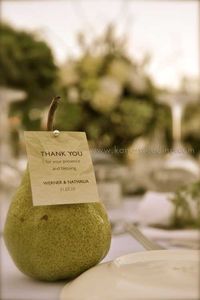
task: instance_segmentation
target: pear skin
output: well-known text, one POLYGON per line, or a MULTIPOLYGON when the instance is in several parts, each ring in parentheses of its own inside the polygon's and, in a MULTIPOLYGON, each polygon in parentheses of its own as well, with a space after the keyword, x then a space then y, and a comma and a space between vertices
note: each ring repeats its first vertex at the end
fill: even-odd
POLYGON ((78 204, 59 205, 47 206, 33 206, 32 201, 31 188, 29 174, 27 170, 17 191, 10 206, 4 230, 4 239, 8 250, 17 267, 24 273, 29 276, 40 280, 49 281, 65 280, 74 278, 89 268, 97 264, 103 259, 109 250, 111 239, 111 230, 107 215, 103 204, 99 202, 78 204))

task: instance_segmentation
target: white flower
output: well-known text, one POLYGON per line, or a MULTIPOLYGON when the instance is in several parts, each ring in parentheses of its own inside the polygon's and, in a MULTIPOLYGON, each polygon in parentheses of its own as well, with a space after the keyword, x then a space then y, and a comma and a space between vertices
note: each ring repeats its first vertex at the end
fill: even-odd
POLYGON ((113 97, 119 97, 121 95, 122 89, 121 84, 113 78, 110 76, 106 76, 102 78, 99 83, 99 87, 100 91, 102 91, 106 93, 108 93, 113 97))
POLYGON ((109 76, 106 76, 99 80, 99 87, 98 89, 91 100, 91 103, 92 107, 98 111, 103 112, 108 112, 115 108, 119 101, 119 97, 120 97, 122 91, 122 87, 121 86, 116 80, 109 76))
POLYGON ((91 106, 96 110, 105 113, 110 111, 117 105, 119 98, 114 97, 109 93, 105 91, 97 91, 94 95, 94 96, 91 101, 91 106))
POLYGON ((69 102, 72 103, 77 103, 79 99, 79 93, 77 88, 76 87, 72 87, 68 89, 67 97, 69 102))

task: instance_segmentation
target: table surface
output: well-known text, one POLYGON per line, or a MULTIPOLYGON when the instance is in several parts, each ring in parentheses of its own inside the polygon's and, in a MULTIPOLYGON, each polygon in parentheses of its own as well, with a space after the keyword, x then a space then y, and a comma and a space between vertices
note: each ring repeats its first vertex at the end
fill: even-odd
MULTIPOLYGON (((0 276, 1 283, 0 290, 0 299, 3 300, 58 300, 60 293, 66 282, 50 283, 40 282, 32 279, 22 274, 15 266, 9 255, 4 243, 3 239, 1 234, 0 243, 1 250, 0 255, 1 255, 0 276)), ((109 251, 107 255, 102 262, 106 262, 114 259, 120 256, 133 252, 144 251, 143 247, 129 235, 127 233, 115 236, 112 237, 111 246, 109 251)), ((134 209, 130 209, 135 205, 133 199, 130 201, 129 200, 124 202, 122 209, 126 212, 127 219, 131 219, 134 218, 134 209)), ((3 227, 8 207, 8 202, 3 201, 1 204, 1 213, 0 218, 1 232, 3 227)), ((119 210, 113 210, 111 213, 111 217, 115 219, 119 219, 119 210)))

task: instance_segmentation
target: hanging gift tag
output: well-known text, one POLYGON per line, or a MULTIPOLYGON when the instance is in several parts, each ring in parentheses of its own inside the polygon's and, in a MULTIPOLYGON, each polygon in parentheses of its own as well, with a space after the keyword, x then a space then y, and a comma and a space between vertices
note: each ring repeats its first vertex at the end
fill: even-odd
POLYGON ((99 200, 94 172, 86 135, 84 132, 60 132, 56 130, 55 132, 27 131, 24 133, 28 158, 28 166, 30 175, 33 203, 34 206, 47 205, 70 204, 82 203, 98 202, 99 200))

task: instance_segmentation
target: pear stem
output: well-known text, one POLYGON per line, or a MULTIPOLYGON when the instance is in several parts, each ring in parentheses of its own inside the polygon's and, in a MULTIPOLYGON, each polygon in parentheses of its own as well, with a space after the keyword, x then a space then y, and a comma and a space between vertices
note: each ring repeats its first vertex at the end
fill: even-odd
POLYGON ((53 127, 54 115, 58 105, 61 97, 59 96, 55 96, 57 97, 54 97, 51 103, 48 114, 47 123, 47 131, 53 131, 53 127))

